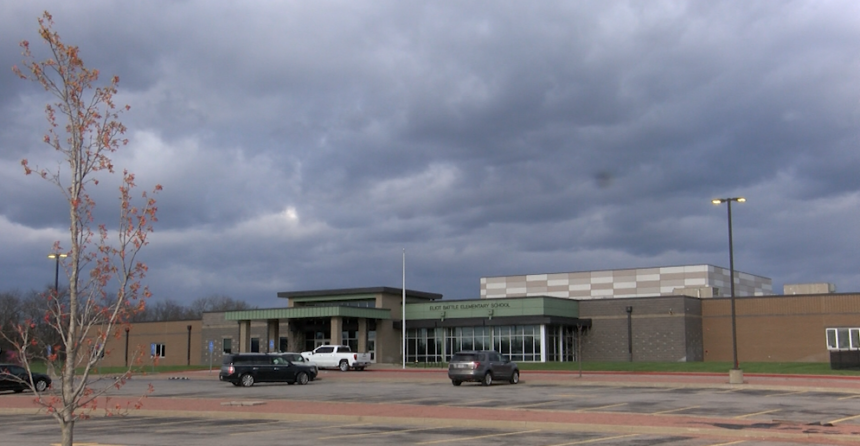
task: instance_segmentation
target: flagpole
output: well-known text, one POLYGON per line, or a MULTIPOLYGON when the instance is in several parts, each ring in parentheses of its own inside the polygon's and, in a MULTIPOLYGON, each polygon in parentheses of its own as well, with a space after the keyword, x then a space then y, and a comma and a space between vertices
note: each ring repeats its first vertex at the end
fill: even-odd
POLYGON ((406 361, 406 311, 405 307, 406 303, 405 270, 405 249, 404 247, 402 257, 402 317, 401 321, 402 339, 402 368, 405 369, 406 361))

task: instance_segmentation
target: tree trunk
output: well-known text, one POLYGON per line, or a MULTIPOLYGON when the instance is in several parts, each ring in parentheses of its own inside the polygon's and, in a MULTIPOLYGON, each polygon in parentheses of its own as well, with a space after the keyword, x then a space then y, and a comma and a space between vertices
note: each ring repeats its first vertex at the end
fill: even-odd
POLYGON ((61 421, 60 424, 61 425, 62 439, 61 446, 73 446, 73 439, 74 421, 61 421))

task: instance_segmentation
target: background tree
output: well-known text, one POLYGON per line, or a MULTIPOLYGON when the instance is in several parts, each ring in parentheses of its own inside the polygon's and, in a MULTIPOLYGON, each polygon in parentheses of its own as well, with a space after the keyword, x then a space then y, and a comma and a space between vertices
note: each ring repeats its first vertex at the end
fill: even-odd
POLYGON ((100 184, 96 173, 114 173, 111 154, 128 142, 120 136, 127 130, 118 119, 119 113, 130 108, 117 109, 114 100, 119 79, 114 76, 106 86, 94 87, 100 72, 86 67, 80 57, 78 47, 64 44, 53 28, 52 16, 46 11, 39 20, 39 36, 50 52, 47 60, 37 61, 31 53, 29 41, 21 41, 24 56, 23 69, 12 68, 21 78, 38 82, 54 99, 45 109, 49 127, 43 139, 62 158, 55 170, 32 167, 26 159, 21 161, 26 174, 35 173, 57 186, 67 200, 70 219, 68 244, 55 241, 54 252, 68 253, 62 265, 68 276, 68 293, 43 292, 47 310, 41 317, 61 341, 54 346, 39 333, 34 318, 15 325, 15 347, 24 366, 29 370, 34 360, 45 360, 50 372, 59 375, 52 388, 43 394, 35 391, 37 401, 57 420, 61 428, 63 446, 72 446, 75 422, 94 410, 96 399, 113 387, 124 383, 131 370, 98 388, 93 385, 100 380, 90 372, 105 352, 106 339, 110 336, 119 337, 131 316, 144 308, 144 300, 151 293, 140 284, 147 267, 135 257, 146 244, 156 218, 155 200, 143 192, 141 208, 132 205, 132 191, 135 186, 135 176, 124 170, 119 188, 119 223, 111 228, 104 223, 93 226, 95 202, 86 189, 100 184), (52 354, 46 354, 50 345, 52 354))
POLYGON ((8 354, 15 346, 10 340, 16 338, 16 326, 23 321, 21 314, 21 293, 17 291, 0 292, 0 362, 9 361, 8 354))
POLYGON ((204 312, 221 311, 232 311, 252 309, 252 307, 243 301, 237 300, 225 295, 212 295, 205 297, 199 298, 191 303, 191 309, 195 315, 195 318, 201 318, 204 312))

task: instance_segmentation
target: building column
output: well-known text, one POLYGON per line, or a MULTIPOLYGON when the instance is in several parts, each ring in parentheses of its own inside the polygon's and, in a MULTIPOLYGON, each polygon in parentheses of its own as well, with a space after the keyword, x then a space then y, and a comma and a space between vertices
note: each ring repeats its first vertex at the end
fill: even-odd
POLYGON ((238 322, 239 330, 238 349, 237 353, 245 353, 250 352, 251 348, 250 332, 251 324, 251 320, 240 320, 238 322))
POLYGON ((544 363, 547 362, 547 324, 540 324, 540 337, 541 341, 540 346, 540 362, 544 363))
POLYGON ((279 351, 279 319, 268 319, 267 322, 267 334, 268 342, 266 348, 267 348, 267 352, 271 353, 279 351))
POLYGON ((363 318, 358 318, 358 334, 357 332, 358 339, 358 352, 367 352, 367 325, 368 327, 367 319, 363 318))
POLYGON ((342 344, 343 340, 342 339, 343 321, 342 317, 331 317, 331 326, 330 341, 332 345, 338 345, 342 344))

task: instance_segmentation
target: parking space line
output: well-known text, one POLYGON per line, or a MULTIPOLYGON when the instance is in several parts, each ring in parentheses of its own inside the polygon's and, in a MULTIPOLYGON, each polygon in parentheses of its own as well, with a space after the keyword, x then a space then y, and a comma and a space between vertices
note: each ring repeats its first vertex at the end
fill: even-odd
POLYGON ((418 444, 434 444, 455 442, 464 441, 487 438, 507 436, 518 435, 536 432, 540 432, 540 429, 535 429, 533 430, 523 431, 503 433, 499 434, 490 434, 486 435, 469 437, 439 440, 425 442, 415 443, 418 444))
POLYGON ((808 392, 805 390, 801 391, 799 391, 782 393, 766 395, 763 397, 767 397, 784 396, 789 395, 802 394, 808 392))
MULTIPOLYGON (((313 427, 299 428, 286 428, 276 429, 256 430, 241 432, 235 432, 227 435, 232 436, 246 435, 258 433, 267 433, 283 431, 295 432, 299 431, 308 430, 319 430, 322 426, 311 426, 313 427)), ((373 423, 354 423, 350 424, 331 426, 324 426, 324 428, 329 429, 348 427, 359 426, 371 426, 373 423)))
POLYGON ((417 398, 401 400, 387 401, 382 400, 375 403, 377 404, 407 404, 413 402, 421 401, 438 399, 438 397, 423 397, 421 398, 417 398))
POLYGON ((447 406, 472 406, 476 404, 481 404, 489 402, 498 401, 495 399, 484 399, 486 400, 467 401, 469 402, 456 403, 444 404, 447 406))
POLYGON ((770 410, 753 413, 746 414, 733 417, 732 418, 736 419, 740 419, 754 416, 759 415, 776 412, 780 411, 782 409, 772 409, 774 410, 770 410))
POLYGON ((588 411, 597 410, 627 405, 627 403, 617 403, 619 404, 614 404, 610 405, 595 407, 578 409, 573 412, 584 412, 588 411))
POLYGON ((365 436, 375 435, 387 435, 401 433, 413 432, 449 428, 454 426, 440 426, 436 427, 430 427, 410 429, 399 430, 385 431, 379 431, 370 433, 352 434, 342 435, 323 437, 318 437, 317 440, 324 440, 342 438, 349 438, 365 436))
MULTIPOLYGON (((82 443, 74 442, 74 446, 126 446, 124 445, 111 444, 93 443, 82 443)), ((61 444, 59 443, 52 443, 51 446, 61 446, 61 444)))
POLYGON ((597 438, 577 441, 559 444, 551 445, 547 446, 568 446, 577 445, 607 441, 614 440, 622 438, 634 437, 640 434, 628 434, 626 435, 622 435, 610 437, 597 438))
POLYGON ((860 415, 854 415, 856 416, 852 416, 839 419, 831 421, 828 422, 831 424, 835 424, 844 421, 860 418, 860 415))
POLYGON ((546 401, 542 402, 523 405, 507 406, 505 406, 505 409, 516 409, 533 407, 551 404, 557 403, 560 401, 556 400, 549 400, 551 401, 546 401))
POLYGON ((715 391, 712 393, 730 393, 740 391, 743 389, 726 389, 728 390, 719 391, 715 391))
POLYGON ((685 407, 667 410, 655 412, 652 413, 654 414, 665 414, 682 411, 690 409, 694 409, 702 406, 688 406, 690 407, 685 407))
MULTIPOLYGON (((212 424, 202 423, 198 419, 197 422, 203 425, 199 426, 183 427, 176 426, 163 429, 156 429, 152 431, 156 433, 185 432, 196 428, 198 430, 203 429, 207 430, 213 428, 212 424)), ((259 426, 265 426, 273 424, 280 425, 291 423, 295 421, 284 420, 284 421, 279 420, 271 422, 249 424, 244 424, 243 427, 252 428, 251 432, 261 431, 259 429, 252 429, 259 426)), ((158 426, 159 427, 172 423, 159 423, 158 426)))

